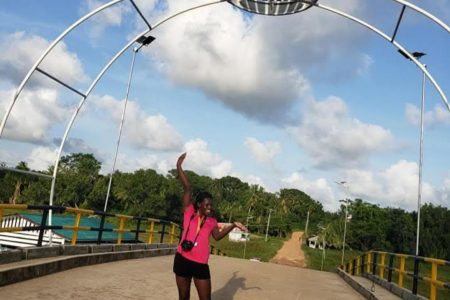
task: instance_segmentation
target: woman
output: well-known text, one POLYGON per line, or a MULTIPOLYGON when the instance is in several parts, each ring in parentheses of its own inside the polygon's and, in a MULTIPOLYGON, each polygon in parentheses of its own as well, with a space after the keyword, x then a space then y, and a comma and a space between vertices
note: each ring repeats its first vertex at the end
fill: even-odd
POLYGON ((176 275, 176 281, 180 300, 186 300, 190 299, 190 290, 192 278, 193 278, 200 300, 211 300, 211 285, 210 272, 208 264, 209 254, 209 239, 211 235, 218 241, 228 234, 233 228, 237 227, 244 231, 248 231, 241 223, 236 222, 220 231, 216 220, 210 216, 212 208, 212 195, 207 192, 202 192, 197 195, 194 203, 191 203, 191 192, 189 183, 185 174, 182 168, 182 164, 186 156, 185 152, 178 158, 177 165, 177 171, 184 190, 183 201, 184 212, 183 227, 184 228, 181 241, 177 248, 177 252, 175 256, 173 270, 176 275))

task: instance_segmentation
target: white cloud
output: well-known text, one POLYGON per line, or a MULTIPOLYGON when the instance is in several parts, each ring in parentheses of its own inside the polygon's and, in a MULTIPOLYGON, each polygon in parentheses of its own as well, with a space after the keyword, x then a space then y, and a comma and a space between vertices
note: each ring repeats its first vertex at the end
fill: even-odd
MULTIPOLYGON (((126 153, 119 153, 117 159, 115 170, 119 170, 123 172, 133 172, 139 169, 152 169, 156 171, 160 174, 166 175, 170 169, 175 168, 175 164, 176 158, 174 157, 171 159, 167 160, 158 155, 151 154, 145 155, 141 157, 137 157, 134 155, 130 155, 126 153)), ((108 157, 102 165, 101 173, 105 174, 109 174, 111 172, 113 160, 113 157, 108 157)))
MULTIPOLYGON (((17 85, 21 82, 29 70, 50 44, 50 42, 44 38, 36 35, 27 35, 23 32, 17 32, 3 37, 0 42, 0 79, 11 82, 12 84, 17 85)), ((60 42, 48 55, 44 60, 39 67, 45 71, 66 83, 70 84, 87 81, 88 77, 85 73, 82 65, 76 54, 70 52, 64 42, 60 42)), ((36 74, 32 77, 31 86, 46 84, 48 87, 49 83, 56 85, 49 79, 43 77, 45 76, 36 74)))
MULTIPOLYGON (((253 32, 241 13, 230 6, 222 6, 221 8, 205 9, 192 12, 188 17, 180 17, 161 28, 157 36, 159 44, 151 49, 161 61, 164 71, 177 83, 198 88, 205 92, 209 96, 219 100, 227 106, 248 116, 262 120, 273 121, 282 118, 301 92, 309 87, 308 83, 300 73, 291 68, 281 69, 277 67, 274 58, 275 53, 269 52, 261 36, 253 32)), ((169 1, 169 8, 171 12, 183 5, 183 1, 169 1)))
POLYGON ((339 204, 336 199, 331 188, 328 183, 326 179, 321 178, 314 180, 310 180, 306 179, 303 175, 297 172, 294 172, 288 177, 281 180, 283 187, 290 188, 295 188, 303 191, 309 195, 315 200, 321 202, 325 209, 329 211, 334 211, 338 208, 339 204))
MULTIPOLYGON (((35 72, 17 100, 6 126, 5 134, 6 138, 21 141, 42 144, 50 142, 46 135, 51 127, 68 118, 69 114, 69 108, 64 106, 59 100, 60 95, 55 82, 35 72)), ((5 83, 5 87, 11 85, 17 86, 23 79, 31 67, 51 43, 44 38, 36 35, 28 35, 23 32, 18 32, 1 37, 0 42, 0 80, 5 83)), ((52 75, 69 84, 84 82, 88 79, 76 54, 70 52, 62 41, 46 57, 39 67, 52 75)), ((3 118, 7 108, 13 98, 15 90, 0 90, 0 118, 3 118)))
POLYGON ((292 127, 288 128, 288 132, 294 137, 297 142, 312 158, 315 165, 320 168, 327 169, 338 167, 344 168, 359 166, 366 164, 369 156, 375 153, 384 151, 393 147, 393 139, 390 131, 380 126, 364 123, 350 116, 346 105, 344 101, 337 97, 330 97, 323 101, 310 101, 305 107, 299 127, 292 127))
MULTIPOLYGON (((348 182, 350 193, 352 197, 359 197, 367 201, 387 206, 400 207, 404 209, 411 210, 417 209, 418 189, 418 167, 416 163, 402 160, 385 169, 377 172, 365 171, 354 169, 345 172, 345 177, 348 182)), ((422 182, 422 203, 430 202, 435 203, 440 202, 436 189, 427 182, 422 182)))
MULTIPOLYGON (((354 56, 342 55, 360 46, 363 36, 352 25, 316 10, 310 10, 299 18, 298 15, 279 18, 251 17, 227 4, 197 10, 177 18, 154 31, 158 41, 150 50, 165 73, 173 80, 179 84, 200 89, 210 97, 223 103, 228 107, 253 119, 278 124, 285 124, 291 122, 296 102, 310 93, 310 84, 304 72, 317 73, 319 77, 324 77, 326 62, 336 62, 328 69, 334 71, 335 77, 342 78, 339 74, 345 73, 347 79, 350 67, 352 74, 365 71, 370 63, 367 55, 361 54, 359 62, 354 64, 354 56), (342 63, 343 57, 349 57, 353 63, 342 63), (336 66, 349 66, 343 71, 336 66)), ((205 1, 167 0, 167 9, 162 13, 166 16, 187 8, 205 1)), ((358 1, 338 1, 347 9, 353 12, 363 10, 358 1)))
POLYGON ((238 178, 243 182, 247 183, 250 185, 257 185, 262 187, 267 191, 273 192, 265 183, 263 179, 258 176, 250 174, 251 175, 244 175, 240 173, 236 172, 234 172, 230 175, 237 178, 238 178))
POLYGON ((374 60, 370 55, 366 54, 362 54, 361 57, 361 62, 362 62, 358 68, 356 69, 356 73, 361 76, 362 76, 366 75, 369 71, 370 67, 374 64, 374 60))
MULTIPOLYGON (((137 148, 151 149, 165 151, 179 151, 182 146, 182 137, 163 115, 159 114, 150 116, 145 113, 136 102, 129 101, 127 107, 123 131, 123 135, 127 141, 137 148)), ((108 95, 101 97, 94 97, 94 102, 97 107, 101 109, 105 109, 111 113, 116 125, 120 123, 124 104, 124 100, 120 101, 108 95)))
MULTIPOLYGON (((429 111, 425 111, 424 116, 424 124, 428 126, 434 126, 442 124, 450 125, 450 112, 446 109, 440 105, 436 105, 433 109, 429 111)), ((409 123, 413 125, 420 125, 420 108, 413 104, 407 102, 405 109, 405 115, 409 123)))
POLYGON ((444 180, 443 188, 442 186, 442 188, 438 190, 438 200, 436 204, 438 204, 446 207, 450 207, 450 177, 449 177, 444 180))
MULTIPOLYGON (((94 42, 101 36, 108 27, 114 27, 121 26, 128 12, 130 12, 130 6, 124 5, 123 3, 119 3, 109 7, 91 18, 92 26, 89 33, 91 38, 94 42)), ((81 13, 85 14, 92 11, 105 4, 110 1, 88 0, 84 0, 81 9, 81 13)))
POLYGON ((189 141, 185 144, 185 150, 187 153, 187 157, 185 161, 185 165, 186 169, 190 169, 201 175, 206 175, 210 176, 214 178, 220 178, 231 174, 232 166, 232 162, 228 160, 223 159, 219 154, 211 153, 208 149, 208 144, 204 140, 198 139, 193 140, 189 141))
POLYGON ((41 146, 34 148, 31 152, 27 160, 29 168, 35 170, 47 170, 49 166, 50 166, 54 165, 57 153, 57 149, 56 148, 52 148, 41 146))
POLYGON ((250 137, 245 139, 244 144, 249 150, 254 158, 260 163, 265 164, 272 165, 275 157, 277 155, 281 152, 281 143, 272 141, 262 142, 258 141, 256 138, 250 137))
MULTIPOLYGON (((13 109, 5 128, 4 136, 8 139, 33 143, 42 144, 49 143, 47 132, 51 127, 68 118, 70 112, 68 108, 61 105, 58 100, 58 91, 51 89, 38 88, 40 89, 27 90, 23 91, 20 98, 13 109)), ((12 90, 8 91, 0 91, 0 120, 4 117, 7 107, 15 92, 12 90)))
POLYGON ((12 167, 16 166, 18 162, 19 162, 24 159, 15 151, 9 151, 4 149, 0 149, 0 163, 6 163, 7 168, 8 167, 12 167))

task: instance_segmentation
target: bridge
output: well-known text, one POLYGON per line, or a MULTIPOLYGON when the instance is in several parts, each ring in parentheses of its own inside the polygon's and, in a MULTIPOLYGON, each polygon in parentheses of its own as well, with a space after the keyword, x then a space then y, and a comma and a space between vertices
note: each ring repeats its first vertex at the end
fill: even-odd
MULTIPOLYGON (((163 255, 161 256, 119 261, 97 265, 77 268, 0 287, 0 298, 5 299, 177 299, 177 290, 172 269, 173 255, 163 255)), ((216 255, 211 255, 210 266, 212 274, 213 299, 335 299, 356 300, 365 298, 344 281, 336 273, 324 272, 269 263, 256 262, 216 255)), ((25 266, 29 267, 60 260, 61 256, 31 260, 26 263, 22 262, 0 265, 0 273, 25 266)), ((401 299, 381 289, 378 289, 378 299, 401 299)), ((191 290, 192 299, 198 299, 195 290, 191 290)))
MULTIPOLYGON (((16 205, 0 204, 0 243, 2 235, 7 235, 2 244, 23 243, 19 250, 0 251, 0 298, 5 299, 94 299, 116 298, 143 299, 147 298, 177 299, 177 291, 172 270, 172 263, 179 234, 178 225, 169 221, 116 214, 77 208, 42 205, 16 205), (42 220, 34 223, 15 217, 26 215, 17 213, 12 216, 3 216, 3 212, 10 209, 35 210, 43 211, 41 218, 28 218, 42 220), (54 219, 55 223, 49 225, 46 219, 49 209, 58 214, 54 219), (58 232, 64 238, 53 245, 51 241, 52 232, 58 232), (83 226, 82 214, 90 216, 90 226, 83 226), (35 246, 23 241, 26 237, 34 242, 35 246), (65 225, 58 224, 58 220, 66 221, 65 225), (113 223, 107 226, 106 217, 113 223), (89 233, 96 238, 89 240, 89 233), (75 224, 68 224, 67 219, 75 224)), ((438 277, 438 267, 449 267, 450 262, 434 259, 372 251, 350 261, 337 269, 337 274, 278 264, 257 262, 227 257, 218 249, 211 248, 211 266, 214 299, 315 299, 423 299, 418 293, 418 284, 428 284, 430 299, 437 299, 437 288, 448 293, 450 284, 438 277), (430 276, 423 270, 428 264, 432 265, 430 276), (409 278, 412 278, 412 288, 405 289, 409 278), (411 258, 414 272, 408 271, 411 267, 411 258)), ((447 294, 443 293, 439 298, 444 300, 447 294)))
MULTIPOLYGON (((38 73, 82 97, 61 138, 57 139, 60 143, 52 175, 17 169, 9 170, 51 179, 49 205, 0 205, 0 245, 24 248, 20 251, 5 251, 0 253, 0 298, 5 299, 90 299, 119 298, 140 299, 145 298, 176 299, 176 289, 171 267, 176 240, 179 234, 179 226, 169 221, 107 213, 107 204, 114 172, 134 65, 134 60, 139 50, 153 41, 154 29, 180 15, 202 7, 216 5, 227 2, 250 13, 269 15, 287 15, 311 9, 321 9, 349 20, 371 31, 415 64, 432 85, 449 111, 450 107, 446 95, 425 65, 419 62, 420 57, 409 51, 395 38, 406 8, 418 13, 435 23, 448 33, 450 29, 445 23, 430 13, 404 0, 392 0, 403 6, 391 36, 367 21, 314 0, 276 1, 258 0, 252 1, 216 0, 177 12, 151 25, 137 5, 130 1, 136 11, 148 27, 129 41, 105 64, 85 91, 81 91, 44 69, 42 62, 58 44, 76 28, 98 13, 125 1, 121 0, 112 0, 82 17, 58 36, 41 55, 20 83, 3 116, 0 125, 1 138, 17 100, 34 73, 38 73), (110 178, 104 211, 53 206, 59 162, 75 121, 90 94, 111 66, 134 45, 133 58, 113 166, 110 178), (3 219, 3 209, 42 209, 39 219, 34 215, 8 216, 3 219), (58 219, 52 213, 64 215, 58 219), (107 223, 113 217, 117 222, 107 223)), ((371 251, 351 261, 337 269, 337 274, 273 264, 248 261, 216 255, 212 255, 211 266, 213 277, 213 299, 329 299, 398 299, 388 289, 407 299, 422 299, 417 295, 420 282, 428 287, 430 300, 438 298, 438 287, 448 293, 450 286, 446 278, 438 277, 438 269, 450 266, 448 261, 391 253, 371 251), (424 265, 426 273, 420 270, 424 265)))

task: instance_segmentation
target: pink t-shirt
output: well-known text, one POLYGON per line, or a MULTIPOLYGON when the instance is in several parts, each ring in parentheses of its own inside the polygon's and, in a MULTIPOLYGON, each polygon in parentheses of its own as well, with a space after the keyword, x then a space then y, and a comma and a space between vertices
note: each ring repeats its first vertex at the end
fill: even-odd
MULTIPOLYGON (((210 252, 209 241, 210 236, 215 227, 217 227, 217 220, 211 217, 207 217, 205 222, 200 230, 196 241, 197 245, 193 247, 191 251, 185 252, 179 244, 176 251, 182 255, 182 256, 190 260, 203 264, 207 264, 208 262, 210 252)), ((183 224, 183 228, 182 242, 186 239, 190 241, 194 242, 197 232, 198 223, 202 221, 197 213, 196 215, 194 208, 191 203, 185 210, 184 215, 183 224), (185 236, 189 226, 189 230, 187 238, 185 236), (195 214, 195 215, 191 221, 191 216, 195 214)))

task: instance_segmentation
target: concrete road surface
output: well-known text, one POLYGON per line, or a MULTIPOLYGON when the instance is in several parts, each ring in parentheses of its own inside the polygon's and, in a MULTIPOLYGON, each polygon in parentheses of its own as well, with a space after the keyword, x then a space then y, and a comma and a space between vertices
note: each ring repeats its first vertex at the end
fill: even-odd
MULTIPOLYGON (((141 259, 122 261, 74 269, 6 286, 0 288, 0 299, 97 299, 177 299, 177 291, 172 268, 173 256, 164 256, 141 259)), ((344 300, 365 299, 341 279, 336 274, 268 263, 253 262, 234 258, 212 256, 210 260, 214 300, 227 299, 257 300, 274 299, 279 300, 322 299, 344 300)), ((198 299, 194 285, 191 289, 191 299, 198 299)))

